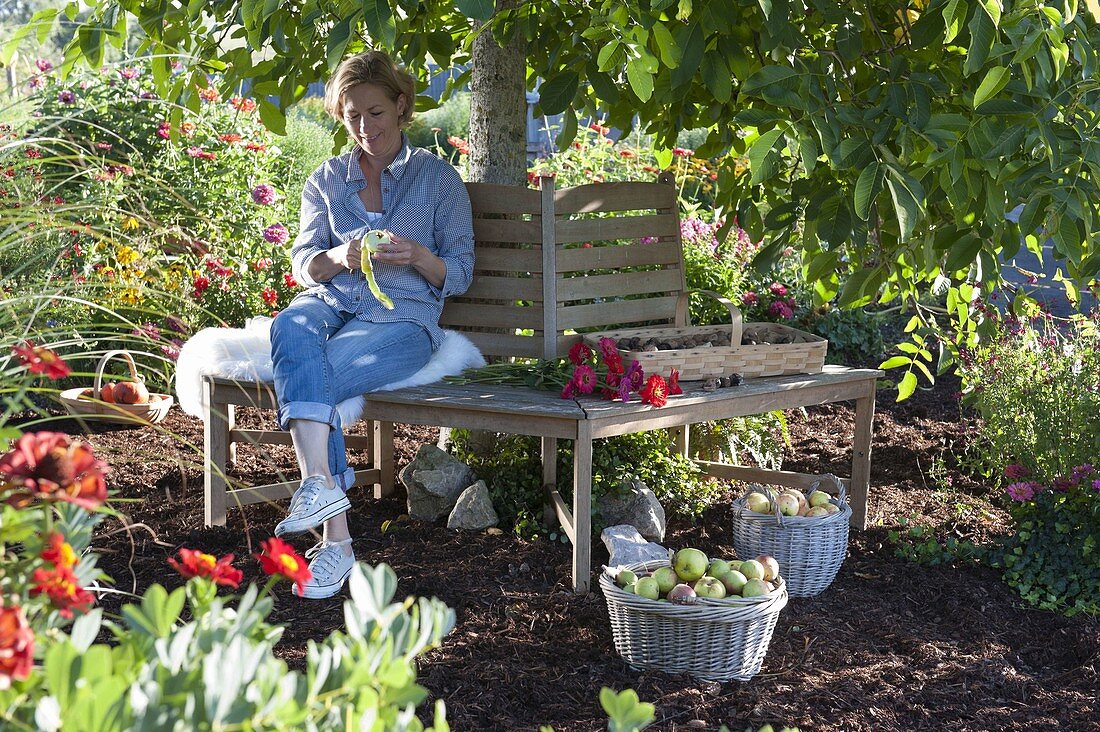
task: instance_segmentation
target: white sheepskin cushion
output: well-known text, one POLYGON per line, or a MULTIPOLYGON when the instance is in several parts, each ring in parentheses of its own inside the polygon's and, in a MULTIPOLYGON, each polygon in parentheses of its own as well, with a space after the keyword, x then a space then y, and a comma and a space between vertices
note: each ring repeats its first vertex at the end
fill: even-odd
MULTIPOLYGON (((271 317, 257 317, 249 319, 244 328, 207 328, 200 330, 183 345, 176 365, 175 390, 180 407, 188 414, 202 418, 205 413, 201 383, 205 375, 248 381, 272 382, 273 376, 270 342, 271 317)), ((380 391, 423 385, 441 380, 444 376, 457 374, 467 368, 479 368, 486 363, 475 345, 464 335, 455 331, 445 331, 444 341, 424 367, 406 379, 383 386, 380 391)), ((337 404, 342 424, 349 425, 358 420, 363 413, 364 397, 356 396, 337 404)))

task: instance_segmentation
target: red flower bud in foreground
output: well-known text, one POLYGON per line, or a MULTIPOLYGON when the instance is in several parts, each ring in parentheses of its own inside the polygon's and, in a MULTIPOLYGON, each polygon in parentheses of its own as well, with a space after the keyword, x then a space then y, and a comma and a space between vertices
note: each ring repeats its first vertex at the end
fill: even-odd
POLYGON ((28 677, 32 668, 35 636, 26 619, 21 607, 17 606, 4 607, 0 606, 0 690, 9 689, 13 680, 23 680, 28 677))
POLYGON ((7 502, 18 507, 26 506, 34 497, 45 501, 67 501, 93 511, 107 499, 107 492, 103 472, 105 464, 96 459, 89 444, 72 441, 66 434, 49 432, 26 433, 17 440, 10 452, 0 458, 0 495, 7 494, 7 502))
POLYGON ((224 585, 236 589, 243 578, 243 572, 231 566, 234 554, 228 554, 219 559, 197 550, 183 548, 179 550, 180 562, 171 557, 166 561, 185 578, 200 577, 210 578, 216 585, 224 585))
POLYGON ((269 575, 281 575, 296 583, 299 594, 304 590, 304 585, 312 576, 311 572, 305 559, 295 552, 291 546, 277 537, 273 537, 261 543, 263 552, 255 555, 260 562, 264 572, 269 575))

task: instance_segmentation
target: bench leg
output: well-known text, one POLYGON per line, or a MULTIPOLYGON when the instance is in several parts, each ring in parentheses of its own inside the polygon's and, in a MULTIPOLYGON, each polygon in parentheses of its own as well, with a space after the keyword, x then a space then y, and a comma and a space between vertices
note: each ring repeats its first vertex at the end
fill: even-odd
POLYGON ((850 504, 852 509, 851 526, 861 530, 867 528, 867 507, 869 490, 872 431, 876 392, 874 381, 869 381, 865 396, 855 400, 855 429, 853 441, 853 457, 850 488, 850 504))
POLYGON ((542 484, 547 497, 543 515, 544 524, 551 530, 558 525, 557 515, 551 497, 552 493, 557 490, 557 438, 543 436, 541 440, 542 484))
POLYGON ((212 383, 204 381, 203 387, 208 407, 204 427, 204 522, 206 526, 222 526, 226 524, 227 484, 226 474, 232 455, 229 433, 234 426, 235 418, 235 405, 215 402, 215 390, 212 383))
POLYGON ((573 573, 574 591, 578 594, 585 594, 589 591, 591 568, 591 495, 592 473, 592 445, 591 426, 584 419, 578 422, 578 433, 574 448, 573 517, 574 538, 573 555, 573 573))
POLYGON ((374 496, 376 500, 392 495, 394 491, 394 438, 393 423, 374 420, 372 424, 373 447, 372 464, 380 473, 379 482, 374 485, 374 496))
POLYGON ((669 428, 669 433, 672 438, 674 445, 674 454, 682 455, 685 458, 689 458, 689 441, 690 429, 689 425, 682 425, 669 428))

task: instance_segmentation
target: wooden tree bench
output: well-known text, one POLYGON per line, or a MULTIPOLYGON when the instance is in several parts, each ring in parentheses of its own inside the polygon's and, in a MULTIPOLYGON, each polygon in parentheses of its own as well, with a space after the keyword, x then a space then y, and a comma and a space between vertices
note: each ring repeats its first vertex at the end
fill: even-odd
MULTIPOLYGON (((686 289, 676 192, 668 176, 655 183, 605 183, 555 190, 552 177, 542 177, 540 190, 472 183, 467 185, 473 206, 476 255, 474 281, 466 294, 449 300, 440 319, 443 327, 464 331, 488 357, 562 358, 583 332, 634 324, 687 326, 686 289)), ((366 395, 364 418, 371 421, 371 436, 348 440, 349 447, 371 447, 371 468, 356 472, 356 484, 373 485, 376 498, 389 494, 393 485, 393 423, 470 428, 541 437, 543 483, 555 513, 573 545, 573 587, 578 594, 588 591, 591 577, 591 512, 592 440, 661 428, 675 430, 677 449, 688 454, 688 425, 776 410, 849 400, 855 403, 851 477, 847 480, 855 527, 865 529, 875 391, 879 370, 828 367, 821 373, 746 380, 741 386, 708 392, 692 381, 663 408, 585 397, 567 401, 554 392, 502 385, 443 383, 366 395), (558 439, 574 440, 573 492, 570 506, 556 488, 556 452, 558 439)), ((288 497, 298 481, 230 489, 226 477, 236 442, 290 442, 286 433, 237 430, 234 418, 235 406, 277 407, 270 385, 206 377, 205 466, 205 517, 207 524, 224 524, 227 506, 288 497)), ((704 472, 725 479, 739 479, 806 488, 816 479, 816 475, 700 461, 704 472)))

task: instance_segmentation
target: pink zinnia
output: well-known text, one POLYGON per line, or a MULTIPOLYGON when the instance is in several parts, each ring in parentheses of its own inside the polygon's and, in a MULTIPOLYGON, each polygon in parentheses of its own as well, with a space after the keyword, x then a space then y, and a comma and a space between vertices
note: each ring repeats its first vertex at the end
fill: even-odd
POLYGON ((52 62, 44 58, 38 58, 36 61, 36 66, 38 70, 44 73, 52 70, 53 66, 52 62))
POLYGON ((751 291, 743 294, 741 299, 743 304, 748 305, 755 305, 759 299, 757 294, 751 291))
POLYGON ((574 371, 571 383, 575 386, 576 390, 584 394, 591 394, 596 386, 596 376, 594 371, 591 366, 584 364, 576 367, 574 371))
POLYGON ((1031 500, 1035 494, 1035 484, 1028 482, 1017 482, 1007 486, 1006 491, 1014 501, 1023 502, 1031 500))
POLYGON ((793 312, 788 304, 782 301, 774 301, 769 307, 769 314, 785 319, 791 319, 793 316, 793 312))
POLYGON ((1019 480, 1030 476, 1030 471, 1024 466, 1020 464, 1009 464, 1004 470, 1005 476, 1011 480, 1019 480))
POLYGON ((775 282, 770 285, 769 289, 772 294, 777 297, 785 297, 787 294, 787 288, 780 283, 775 282))
POLYGON ((276 192, 273 186, 266 184, 259 184, 252 191, 252 197, 254 202, 260 205, 273 205, 276 200, 276 192))
POLYGON ((132 67, 124 67, 118 71, 121 76, 126 79, 132 79, 136 78, 139 74, 139 69, 132 67))
POLYGON ((289 239, 289 233, 284 225, 276 223, 269 226, 264 230, 263 235, 264 239, 269 242, 275 244, 283 244, 289 239))
POLYGON ((156 135, 164 139, 169 139, 171 136, 171 126, 169 122, 161 122, 156 131, 156 135))
POLYGON ((599 339, 599 348, 605 360, 608 360, 618 356, 617 342, 610 338, 604 337, 599 339))

